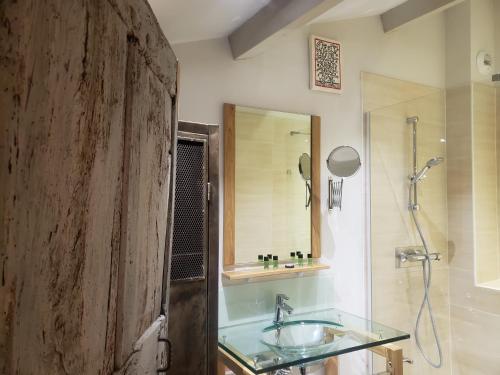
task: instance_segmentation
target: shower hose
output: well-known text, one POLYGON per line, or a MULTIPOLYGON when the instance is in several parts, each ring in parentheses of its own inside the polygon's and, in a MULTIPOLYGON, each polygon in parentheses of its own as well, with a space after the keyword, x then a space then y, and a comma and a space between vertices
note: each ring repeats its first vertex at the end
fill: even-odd
POLYGON ((432 270, 431 262, 429 258, 429 250, 428 245, 415 212, 416 211, 411 202, 412 192, 416 183, 412 182, 410 184, 409 192, 410 212, 416 227, 425 251, 426 259, 422 262, 422 266, 424 290, 424 296, 418 312, 415 328, 415 340, 417 346, 425 360, 434 368, 440 368, 442 365, 442 351, 439 339, 436 325, 430 299, 430 293, 429 289, 431 284, 432 270), (423 312, 426 306, 428 310, 429 314, 436 346, 438 351, 438 361, 434 362, 425 352, 421 344, 419 332, 420 324, 423 312))

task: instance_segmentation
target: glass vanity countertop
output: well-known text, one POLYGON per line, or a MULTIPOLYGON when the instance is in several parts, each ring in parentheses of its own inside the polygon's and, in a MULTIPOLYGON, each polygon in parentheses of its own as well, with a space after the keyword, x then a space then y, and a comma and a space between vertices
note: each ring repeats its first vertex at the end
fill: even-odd
POLYGON ((226 327, 220 327, 218 331, 218 345, 254 373, 258 374, 317 361, 330 357, 410 338, 409 334, 387 326, 335 309, 328 309, 319 311, 291 315, 279 326, 274 325, 270 319, 226 327))

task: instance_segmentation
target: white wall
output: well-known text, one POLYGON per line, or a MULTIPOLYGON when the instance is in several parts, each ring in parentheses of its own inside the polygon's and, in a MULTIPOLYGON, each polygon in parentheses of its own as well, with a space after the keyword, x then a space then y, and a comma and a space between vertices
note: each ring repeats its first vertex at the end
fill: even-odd
POLYGON ((471 61, 471 78, 473 82, 478 82, 491 83, 491 74, 485 75, 480 74, 476 62, 477 54, 481 51, 485 51, 490 54, 493 59, 493 65, 499 67, 498 62, 496 65, 495 36, 495 8, 494 4, 499 0, 470 0, 470 12, 471 24, 470 33, 471 53, 470 57, 471 61))
MULTIPOLYGON (((226 102, 283 111, 316 114, 322 118, 321 159, 325 160, 332 149, 340 145, 352 145, 363 155, 363 132, 360 72, 367 71, 444 88, 445 74, 444 18, 440 13, 420 20, 389 34, 384 34, 378 17, 313 25, 296 30, 285 37, 280 44, 260 56, 248 60, 236 61, 232 59, 228 43, 223 39, 183 44, 173 46, 180 63, 180 120, 222 124, 222 104, 226 102), (311 32, 343 42, 343 94, 339 95, 310 91, 308 79, 308 36, 311 32)), ((368 279, 365 244, 365 176, 361 172, 345 183, 343 211, 330 215, 326 209, 328 171, 325 163, 321 163, 322 217, 322 254, 332 267, 331 271, 314 278, 296 279, 227 287, 220 294, 219 318, 222 324, 238 318, 248 317, 248 311, 266 313, 272 312, 273 295, 277 290, 292 294, 291 304, 300 307, 313 304, 330 305, 360 315, 367 315, 369 291, 367 285, 368 279)), ((347 374, 364 374, 364 358, 357 357, 347 374)))

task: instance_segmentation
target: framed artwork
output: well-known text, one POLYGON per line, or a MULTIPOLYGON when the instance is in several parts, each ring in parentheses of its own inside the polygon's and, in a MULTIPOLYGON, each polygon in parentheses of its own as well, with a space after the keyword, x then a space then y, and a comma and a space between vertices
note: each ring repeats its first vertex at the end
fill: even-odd
POLYGON ((332 39, 311 35, 310 38, 310 89, 334 93, 342 93, 341 59, 341 43, 332 39))

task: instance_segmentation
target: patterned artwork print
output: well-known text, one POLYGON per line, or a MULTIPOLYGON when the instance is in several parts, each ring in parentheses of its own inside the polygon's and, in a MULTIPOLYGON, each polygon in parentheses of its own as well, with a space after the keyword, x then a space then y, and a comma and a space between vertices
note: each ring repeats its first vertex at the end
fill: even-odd
POLYGON ((312 37, 312 43, 313 49, 312 54, 313 82, 312 89, 325 89, 328 91, 340 91, 342 87, 341 82, 340 48, 340 43, 322 38, 316 37, 312 37))

